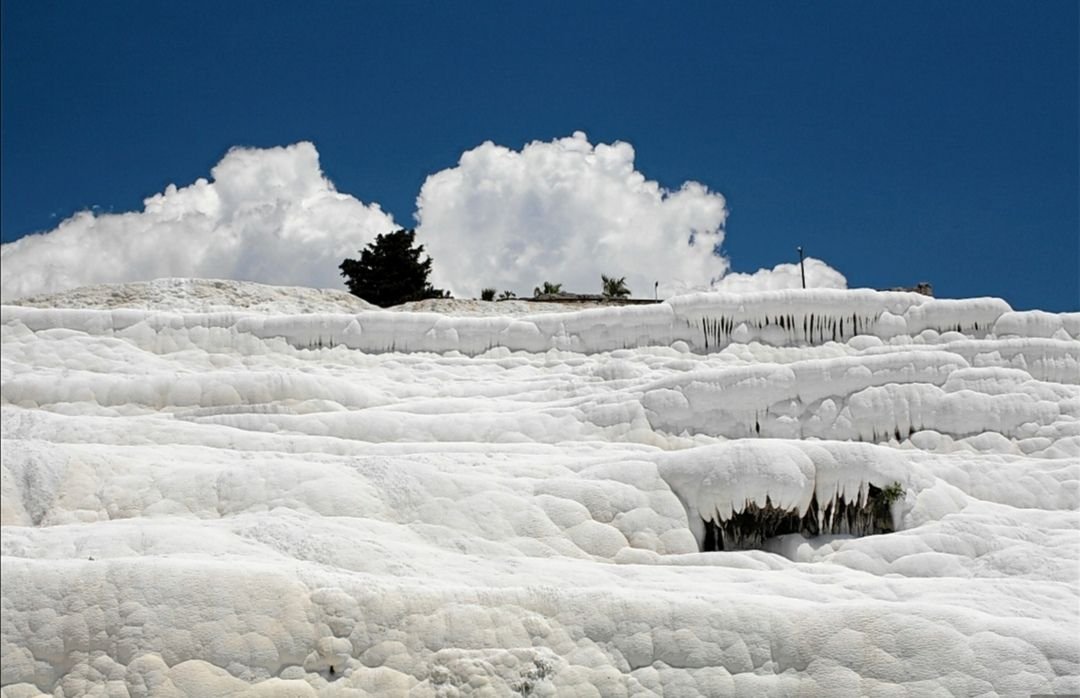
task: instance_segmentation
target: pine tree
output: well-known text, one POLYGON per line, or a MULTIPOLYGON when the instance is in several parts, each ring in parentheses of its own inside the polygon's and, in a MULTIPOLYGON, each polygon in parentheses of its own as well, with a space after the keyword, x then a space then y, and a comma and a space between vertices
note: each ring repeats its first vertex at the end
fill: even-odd
POLYGON ((414 246, 415 230, 400 229, 391 233, 378 235, 375 241, 362 250, 359 260, 345 259, 339 267, 346 285, 351 293, 377 306, 386 307, 423 299, 450 297, 445 291, 433 288, 427 280, 431 270, 432 260, 429 255, 421 261, 424 245, 414 246))

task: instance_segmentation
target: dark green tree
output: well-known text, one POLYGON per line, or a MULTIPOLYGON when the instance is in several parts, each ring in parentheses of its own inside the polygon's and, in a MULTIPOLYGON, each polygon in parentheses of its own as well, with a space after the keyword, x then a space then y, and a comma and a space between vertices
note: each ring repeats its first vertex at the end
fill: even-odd
POLYGON ((602 275, 603 297, 611 299, 624 298, 630 296, 630 291, 626 285, 625 281, 626 277, 615 278, 602 275))
POLYGON ((481 300, 486 301, 495 301, 496 288, 484 288, 481 292, 481 300))
POLYGON ((432 260, 429 256, 422 260, 423 245, 414 246, 415 230, 400 229, 387 234, 381 234, 361 252, 360 260, 346 259, 339 266, 346 285, 351 293, 377 306, 386 307, 427 298, 439 298, 450 297, 445 291, 433 288, 427 280, 431 270, 432 260))

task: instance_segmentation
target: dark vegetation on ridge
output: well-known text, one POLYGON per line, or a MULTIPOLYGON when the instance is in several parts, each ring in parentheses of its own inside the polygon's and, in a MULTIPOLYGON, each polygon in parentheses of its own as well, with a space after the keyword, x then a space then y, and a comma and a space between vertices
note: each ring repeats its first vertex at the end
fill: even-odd
POLYGON ((339 268, 350 293, 381 307, 388 307, 407 302, 433 298, 448 298, 450 293, 433 287, 428 281, 431 270, 432 260, 430 256, 420 260, 424 250, 423 245, 414 246, 415 230, 400 229, 385 235, 381 234, 361 252, 360 260, 344 259, 339 268))

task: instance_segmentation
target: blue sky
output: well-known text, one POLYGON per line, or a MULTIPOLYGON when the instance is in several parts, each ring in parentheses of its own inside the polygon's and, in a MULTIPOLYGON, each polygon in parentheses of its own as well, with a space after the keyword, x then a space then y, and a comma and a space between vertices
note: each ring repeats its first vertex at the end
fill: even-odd
POLYGON ((637 170, 671 188, 693 179, 725 195, 730 212, 724 249, 739 272, 792 260, 796 244, 845 273, 851 286, 887 287, 931 280, 939 296, 1001 295, 1016 308, 1080 309, 1080 217, 1078 166, 1078 7, 1076 2, 1040 2, 616 3, 598 2, 510 3, 2 2, 2 12, 2 234, 4 242, 53 226, 79 209, 138 210, 145 196, 204 177, 231 145, 275 146, 311 139, 319 149, 323 169, 338 189, 391 211, 398 222, 411 225, 418 191, 428 175, 453 166, 463 152, 489 139, 512 148, 585 130, 593 143, 621 140, 634 144, 637 170))

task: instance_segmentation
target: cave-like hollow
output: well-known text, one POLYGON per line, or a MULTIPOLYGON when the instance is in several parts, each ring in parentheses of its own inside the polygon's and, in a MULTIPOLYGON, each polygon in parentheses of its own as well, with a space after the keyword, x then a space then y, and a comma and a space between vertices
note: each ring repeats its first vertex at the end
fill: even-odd
POLYGON ((764 508, 748 501, 743 510, 717 522, 705 520, 705 533, 701 548, 702 552, 763 549, 765 540, 781 535, 799 533, 807 537, 832 534, 862 536, 893 532, 894 528, 890 509, 890 494, 870 484, 866 496, 849 503, 841 495, 827 502, 822 510, 815 493, 805 514, 800 517, 797 509, 783 510, 773 506, 767 496, 764 508))

